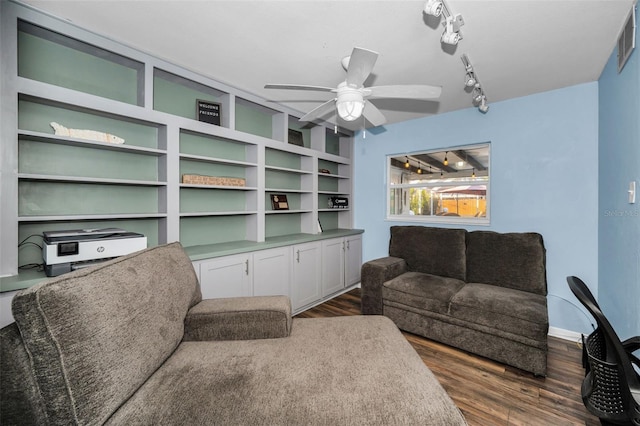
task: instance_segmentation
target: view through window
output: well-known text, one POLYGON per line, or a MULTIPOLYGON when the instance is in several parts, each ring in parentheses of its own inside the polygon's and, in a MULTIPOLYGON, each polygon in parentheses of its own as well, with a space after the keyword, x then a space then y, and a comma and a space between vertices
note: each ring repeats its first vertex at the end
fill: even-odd
POLYGON ((468 223, 489 223, 489 173, 490 143, 457 147, 441 150, 388 155, 388 203, 387 218, 393 220, 468 223))

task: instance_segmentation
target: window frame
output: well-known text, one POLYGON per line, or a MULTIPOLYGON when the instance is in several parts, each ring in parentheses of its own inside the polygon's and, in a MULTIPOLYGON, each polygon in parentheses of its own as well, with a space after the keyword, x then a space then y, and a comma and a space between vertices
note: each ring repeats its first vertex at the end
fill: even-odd
MULTIPOLYGON (((485 142, 468 145, 464 145, 434 149, 416 151, 404 153, 388 154, 385 159, 386 163, 386 180, 385 191, 386 205, 385 220, 396 222, 415 222, 420 223, 443 224, 475 225, 484 226, 490 225, 490 216, 491 208, 490 195, 491 191, 490 186, 491 179, 490 175, 491 169, 491 142, 485 142), (391 214, 393 190, 420 188, 453 187, 477 184, 479 182, 486 186, 485 202, 486 208, 486 215, 482 217, 427 215, 399 214, 391 214), (457 150, 471 150, 485 147, 488 149, 487 176, 474 178, 470 177, 455 178, 451 177, 437 178, 428 181, 394 184, 392 178, 397 167, 392 166, 390 159, 400 157, 450 152, 457 150)), ((425 169, 429 165, 423 164, 425 169)))

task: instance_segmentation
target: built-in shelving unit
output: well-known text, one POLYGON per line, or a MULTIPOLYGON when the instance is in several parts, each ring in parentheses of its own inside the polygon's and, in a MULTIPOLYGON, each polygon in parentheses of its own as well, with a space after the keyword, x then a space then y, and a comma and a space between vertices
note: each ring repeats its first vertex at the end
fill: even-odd
POLYGON ((326 207, 329 196, 351 197, 351 133, 319 125, 304 125, 297 120, 300 114, 80 28, 18 3, 2 2, 1 40, 3 55, 3 99, 0 132, 3 145, 0 220, 0 276, 16 275, 19 265, 41 262, 41 253, 34 243, 18 247, 19 242, 48 230, 119 227, 146 235, 150 246, 178 240, 186 247, 207 246, 206 253, 239 248, 249 250, 262 244, 282 244, 289 238, 319 234, 318 222, 326 232, 352 229, 352 209, 333 210, 326 207), (70 129, 108 133, 126 141, 121 145, 54 133, 53 122, 70 129), (197 121, 196 99, 220 103, 220 126, 197 121), (183 174, 242 179, 243 186, 193 184, 183 181, 183 174), (273 210, 271 203, 272 194, 286 194, 289 210, 273 210), (289 140, 292 130, 297 140, 289 140))

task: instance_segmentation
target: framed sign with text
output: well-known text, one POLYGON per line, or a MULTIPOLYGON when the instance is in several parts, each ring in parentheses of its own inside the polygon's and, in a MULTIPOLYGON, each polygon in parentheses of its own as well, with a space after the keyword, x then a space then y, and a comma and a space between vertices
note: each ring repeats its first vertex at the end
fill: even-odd
POLYGON ((209 124, 220 125, 221 115, 221 104, 213 102, 202 100, 196 100, 196 105, 198 121, 209 123, 209 124))

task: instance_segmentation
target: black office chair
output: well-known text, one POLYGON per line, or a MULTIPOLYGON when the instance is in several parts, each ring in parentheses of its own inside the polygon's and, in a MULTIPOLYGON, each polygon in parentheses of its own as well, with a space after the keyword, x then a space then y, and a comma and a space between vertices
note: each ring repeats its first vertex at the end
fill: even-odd
POLYGON ((621 342, 611 325, 602 312, 594 297, 583 281, 576 277, 570 276, 567 280, 571 291, 593 316, 598 326, 595 331, 587 337, 583 336, 583 359, 586 360, 585 367, 586 373, 581 390, 582 398, 586 407, 591 413, 600 418, 602 425, 627 425, 640 426, 640 374, 634 369, 634 365, 640 369, 640 360, 632 353, 640 349, 640 335, 621 342))

